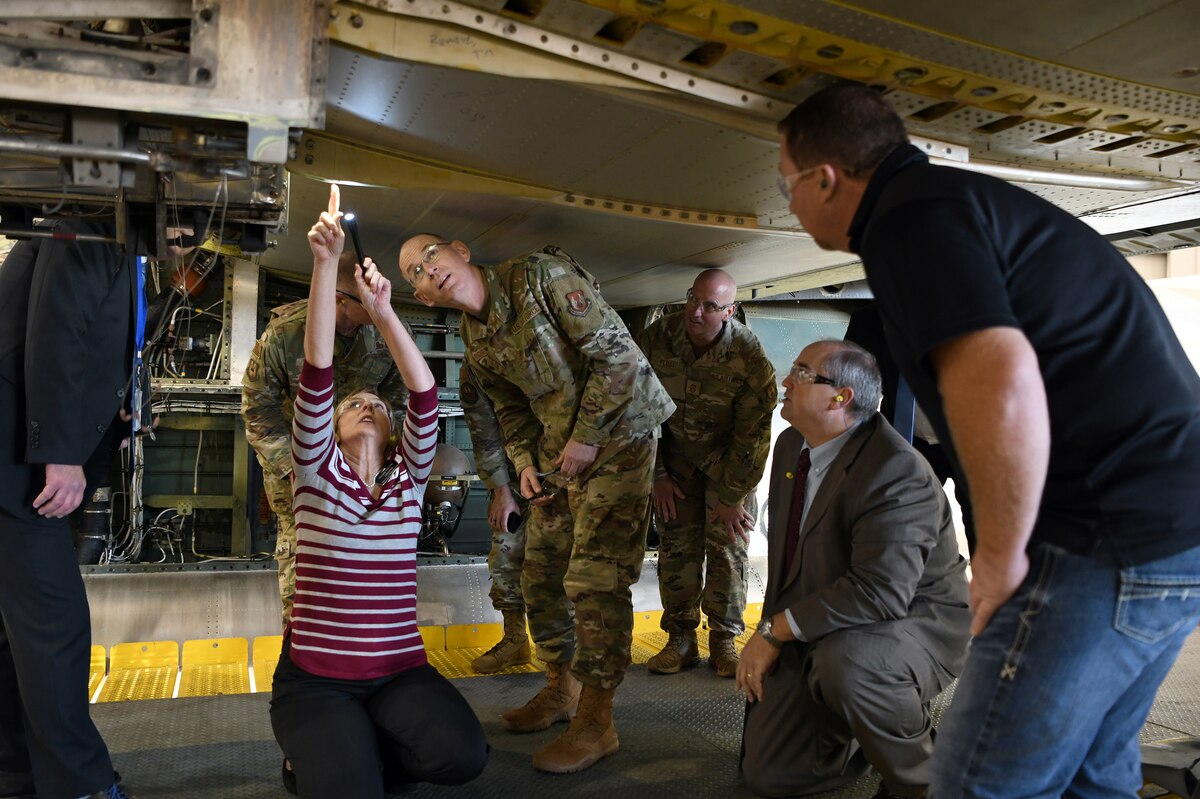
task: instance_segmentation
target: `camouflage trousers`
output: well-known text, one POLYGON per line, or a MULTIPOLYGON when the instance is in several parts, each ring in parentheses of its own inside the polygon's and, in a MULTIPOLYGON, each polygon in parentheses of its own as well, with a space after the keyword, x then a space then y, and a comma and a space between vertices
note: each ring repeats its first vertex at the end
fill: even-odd
POLYGON ((492 542, 488 557, 488 570, 492 583, 489 595, 494 608, 501 612, 515 611, 524 614, 525 606, 521 588, 521 578, 525 557, 527 520, 516 530, 511 532, 506 529, 500 530, 492 529, 492 542))
MULTIPOLYGON (((699 626, 701 608, 707 617, 710 629, 738 635, 746 629, 743 618, 746 605, 747 547, 742 541, 732 542, 723 522, 709 520, 717 498, 716 490, 704 473, 697 469, 689 479, 673 477, 685 496, 676 500, 676 516, 670 523, 655 517, 660 539, 658 568, 660 595, 664 610, 660 626, 669 633, 695 629, 699 626)), ((742 505, 749 513, 757 517, 757 500, 752 492, 742 505)))
POLYGON ((550 505, 530 508, 522 585, 530 627, 540 659, 550 663, 572 663, 572 673, 584 684, 607 689, 619 685, 629 664, 633 618, 631 586, 638 580, 643 562, 650 507, 649 498, 657 440, 646 435, 610 455, 603 452, 583 481, 564 481, 550 505))
POLYGON ((297 540, 297 532, 293 512, 293 494, 290 476, 281 476, 273 470, 264 467, 263 472, 264 489, 271 507, 277 516, 278 526, 276 546, 274 555, 278 565, 279 590, 282 606, 282 617, 285 625, 290 621, 294 599, 296 582, 295 559, 297 540))

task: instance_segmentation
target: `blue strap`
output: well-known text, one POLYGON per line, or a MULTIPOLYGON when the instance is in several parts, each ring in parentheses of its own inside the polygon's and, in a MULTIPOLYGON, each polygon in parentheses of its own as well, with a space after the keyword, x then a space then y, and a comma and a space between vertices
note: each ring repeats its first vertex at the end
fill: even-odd
POLYGON ((915 408, 915 398, 904 376, 900 375, 898 379, 897 390, 893 423, 893 427, 911 444, 913 439, 915 408))

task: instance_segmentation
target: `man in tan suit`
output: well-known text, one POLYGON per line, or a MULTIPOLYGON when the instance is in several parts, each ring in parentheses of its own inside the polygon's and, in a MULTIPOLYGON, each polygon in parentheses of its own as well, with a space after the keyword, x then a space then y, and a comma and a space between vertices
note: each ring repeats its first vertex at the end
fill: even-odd
POLYGON ((736 681, 748 696, 741 765, 748 786, 762 796, 787 796, 831 790, 859 778, 870 765, 882 775, 879 796, 916 797, 926 793, 932 738, 928 703, 954 679, 965 661, 970 622, 964 561, 958 551, 947 499, 925 460, 879 415, 880 377, 873 357, 852 342, 819 341, 802 350, 786 380, 782 416, 792 426, 777 438, 770 480, 768 578, 762 623, 743 651, 736 681))

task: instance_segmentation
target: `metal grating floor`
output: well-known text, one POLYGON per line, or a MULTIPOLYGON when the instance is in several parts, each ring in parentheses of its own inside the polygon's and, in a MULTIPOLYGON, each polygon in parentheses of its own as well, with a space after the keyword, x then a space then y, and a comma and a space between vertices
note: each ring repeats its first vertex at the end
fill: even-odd
MULTIPOLYGON (((543 684, 539 674, 506 674, 455 682, 482 719, 494 752, 482 778, 459 789, 424 787, 409 796, 422 798, 447 796, 488 798, 557 795, 580 797, 749 797, 736 774, 743 703, 730 680, 720 680, 703 667, 672 676, 650 675, 643 666, 634 666, 617 696, 615 717, 622 744, 621 752, 579 775, 554 776, 537 773, 529 766, 532 753, 555 737, 563 726, 530 735, 513 735, 500 729, 498 713, 525 701, 543 684)), ((138 799, 240 799, 285 797, 278 778, 281 755, 270 730, 267 693, 93 705, 93 716, 112 749, 115 764, 138 799)), ((1200 733, 1200 634, 1192 636, 1164 685, 1142 733, 1143 741, 1200 733)), ((870 775, 848 789, 824 795, 825 799, 864 799, 873 795, 877 780, 870 775)), ((934 704, 935 721, 950 698, 950 690, 934 704)))

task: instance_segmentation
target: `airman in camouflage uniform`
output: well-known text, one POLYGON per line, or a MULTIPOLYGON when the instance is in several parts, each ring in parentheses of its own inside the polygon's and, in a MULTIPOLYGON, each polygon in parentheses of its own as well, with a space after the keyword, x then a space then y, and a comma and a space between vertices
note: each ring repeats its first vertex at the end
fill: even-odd
POLYGON ((667 645, 647 663, 650 672, 675 673, 698 662, 696 635, 702 607, 709 623, 710 664, 721 677, 734 678, 739 660, 733 641, 744 629, 743 615, 746 603, 746 549, 757 511, 756 492, 770 448, 771 418, 778 400, 774 370, 755 334, 734 318, 736 283, 726 272, 714 269, 699 274, 688 294, 684 310, 664 317, 641 334, 642 349, 677 406, 659 447, 655 473, 654 502, 659 535, 659 587, 664 610, 661 625, 669 637, 667 645))
POLYGON ((504 439, 491 402, 480 389, 468 365, 464 364, 460 371, 460 400, 473 445, 476 471, 491 494, 487 516, 493 537, 488 559, 488 569, 492 584, 489 595, 494 608, 503 615, 504 635, 500 642, 472 662, 472 670, 482 674, 491 674, 509 667, 530 663, 531 653, 526 628, 525 604, 522 596, 520 583, 525 551, 525 527, 523 519, 510 531, 509 516, 522 514, 511 485, 517 481, 504 454, 504 439))
MULTIPOLYGON (((295 562, 296 530, 292 511, 291 442, 292 406, 304 357, 303 345, 308 299, 304 299, 272 309, 268 325, 255 346, 243 377, 242 413, 248 442, 255 450, 263 471, 264 489, 278 522, 275 556, 279 570, 279 588, 285 626, 290 619, 295 588, 295 562)), ((344 254, 339 263, 337 321, 334 362, 335 393, 340 398, 360 388, 368 388, 397 408, 397 422, 401 419, 408 394, 382 336, 378 333, 358 300, 353 278, 354 254, 344 254)))
POLYGON ((533 756, 536 769, 558 772, 581 771, 619 748, 611 714, 613 694, 629 663, 632 632, 631 586, 639 577, 649 517, 649 498, 658 430, 675 408, 619 317, 600 296, 597 283, 572 257, 557 247, 547 247, 488 270, 472 264, 465 243, 420 234, 401 248, 400 268, 423 303, 463 310, 461 328, 468 364, 493 403, 524 496, 531 499, 522 588, 539 657, 547 662, 547 685, 532 701, 501 716, 505 728, 518 733, 544 729, 578 709, 567 732, 533 756))

